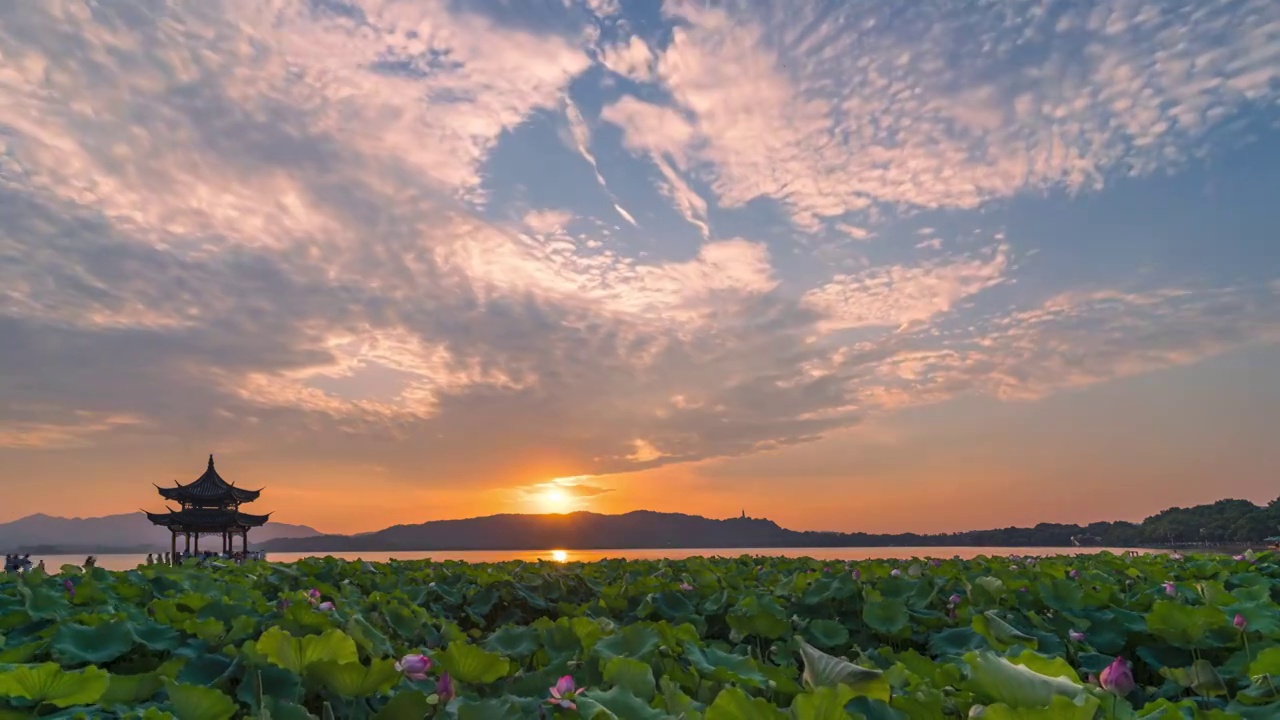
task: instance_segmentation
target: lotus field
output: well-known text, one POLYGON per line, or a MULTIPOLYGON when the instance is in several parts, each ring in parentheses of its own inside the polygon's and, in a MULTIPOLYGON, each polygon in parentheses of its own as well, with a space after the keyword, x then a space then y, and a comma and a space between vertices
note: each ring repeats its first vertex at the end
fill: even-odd
POLYGON ((488 564, 409 562, 374 564, 323 559, 217 568, 146 567, 123 573, 65 567, 60 575, 31 574, 0 578, 0 718, 176 718, 187 720, 338 718, 704 718, 708 720, 955 718, 1085 720, 1093 718, 1280 718, 1280 567, 1269 553, 1256 556, 1094 556, 826 563, 806 559, 760 558, 488 564))

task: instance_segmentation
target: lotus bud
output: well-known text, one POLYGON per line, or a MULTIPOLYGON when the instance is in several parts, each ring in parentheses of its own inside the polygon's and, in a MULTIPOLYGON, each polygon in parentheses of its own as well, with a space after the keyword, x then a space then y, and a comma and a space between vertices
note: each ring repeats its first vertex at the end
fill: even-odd
POLYGON ((955 606, 961 603, 963 599, 962 596, 957 593, 953 593, 948 600, 948 605, 955 606))
POLYGON ((1068 634, 1069 640, 1079 643, 1085 641, 1085 634, 1075 630, 1070 630, 1068 634))
POLYGON ((860 580, 861 575, 860 570, 855 568, 851 572, 851 576, 855 581, 860 580))
POLYGON ((437 687, 436 692, 439 697, 441 703, 446 703, 453 698, 455 693, 451 677, 448 672, 443 672, 437 683, 437 687))
POLYGON ((1069 577, 1074 579, 1079 577, 1079 573, 1077 569, 1073 569, 1069 571, 1068 575, 1069 577))
POLYGON ((1099 683, 1102 688, 1119 696, 1128 695, 1136 686, 1130 667, 1122 657, 1117 657, 1110 665, 1102 671, 1099 677, 1099 683))
POLYGON ((1238 613, 1234 616, 1233 621, 1233 625, 1238 629, 1242 631, 1246 630, 1247 624, 1247 620, 1243 615, 1238 613))
POLYGON ((896 568, 891 571, 890 575, 894 577, 897 577, 901 575, 901 571, 896 568))
POLYGON ((336 608, 335 604, 331 601, 326 601, 318 604, 317 609, 321 611, 326 611, 326 612, 335 610, 336 608))
POLYGON ((1170 581, 1171 582, 1165 582, 1163 585, 1164 590, 1167 595, 1172 597, 1177 595, 1177 591, 1176 584, 1170 581))
POLYGON ((683 591, 687 592, 693 590, 693 586, 686 582, 682 582, 679 587, 683 591))
POLYGON ((425 680, 428 672, 432 665, 431 659, 425 655, 419 654, 410 654, 403 657, 395 663, 395 668, 403 674, 407 679, 416 681, 425 680))

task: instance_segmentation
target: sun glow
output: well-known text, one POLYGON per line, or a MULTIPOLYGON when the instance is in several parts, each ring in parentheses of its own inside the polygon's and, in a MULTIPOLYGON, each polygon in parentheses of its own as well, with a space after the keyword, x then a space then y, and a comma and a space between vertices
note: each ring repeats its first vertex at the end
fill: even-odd
POLYGON ((567 562, 568 558, 568 553, 563 550, 551 550, 551 556, 553 561, 561 563, 567 562))
POLYGON ((556 486, 551 486, 542 491, 538 496, 537 500, 540 507, 544 512, 553 513, 568 513, 571 509, 572 499, 569 494, 563 488, 556 486))

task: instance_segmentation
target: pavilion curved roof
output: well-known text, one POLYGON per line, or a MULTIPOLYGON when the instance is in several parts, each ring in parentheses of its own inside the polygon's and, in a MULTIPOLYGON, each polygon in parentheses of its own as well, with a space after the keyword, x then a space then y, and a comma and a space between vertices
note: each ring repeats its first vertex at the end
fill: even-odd
POLYGON ((156 486, 161 496, 168 500, 191 503, 220 503, 229 502, 240 503, 251 502, 259 498, 261 490, 247 490, 235 487, 233 483, 228 483, 216 471, 212 454, 210 455, 206 471, 194 481, 185 485, 180 485, 170 488, 156 486))
POLYGON ((259 527, 268 522, 271 514, 259 515, 245 513, 234 510, 210 508, 193 508, 195 509, 171 510, 165 513, 153 513, 144 511, 150 521, 155 525, 182 530, 220 530, 239 527, 248 528, 259 527))

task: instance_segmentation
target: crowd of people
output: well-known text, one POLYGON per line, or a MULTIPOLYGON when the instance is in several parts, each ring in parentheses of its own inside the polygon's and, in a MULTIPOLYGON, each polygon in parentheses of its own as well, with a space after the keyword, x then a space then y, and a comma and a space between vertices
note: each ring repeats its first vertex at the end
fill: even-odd
POLYGON ((35 567, 44 570, 44 561, 40 560, 38 565, 34 565, 30 557, 30 553, 25 554, 6 554, 5 558, 4 573, 19 573, 28 571, 35 567))
POLYGON ((221 560, 240 564, 249 560, 265 560, 265 551, 243 551, 227 552, 203 551, 195 553, 183 550, 173 555, 169 552, 159 553, 147 553, 146 560, 147 565, 161 564, 165 565, 174 564, 182 565, 187 559, 195 558, 198 564, 221 560))
MULTIPOLYGON (((197 565, 220 561, 227 561, 237 564, 252 560, 266 560, 266 553, 262 551, 249 551, 225 552, 203 551, 196 553, 181 551, 175 554, 169 552, 157 553, 147 553, 145 565, 180 565, 190 559, 195 558, 197 565)), ((33 569, 46 570, 44 559, 33 562, 29 553, 10 553, 5 556, 4 573, 19 573, 28 572, 33 569)), ((96 556, 87 556, 82 567, 89 569, 96 566, 97 560, 96 556)))

